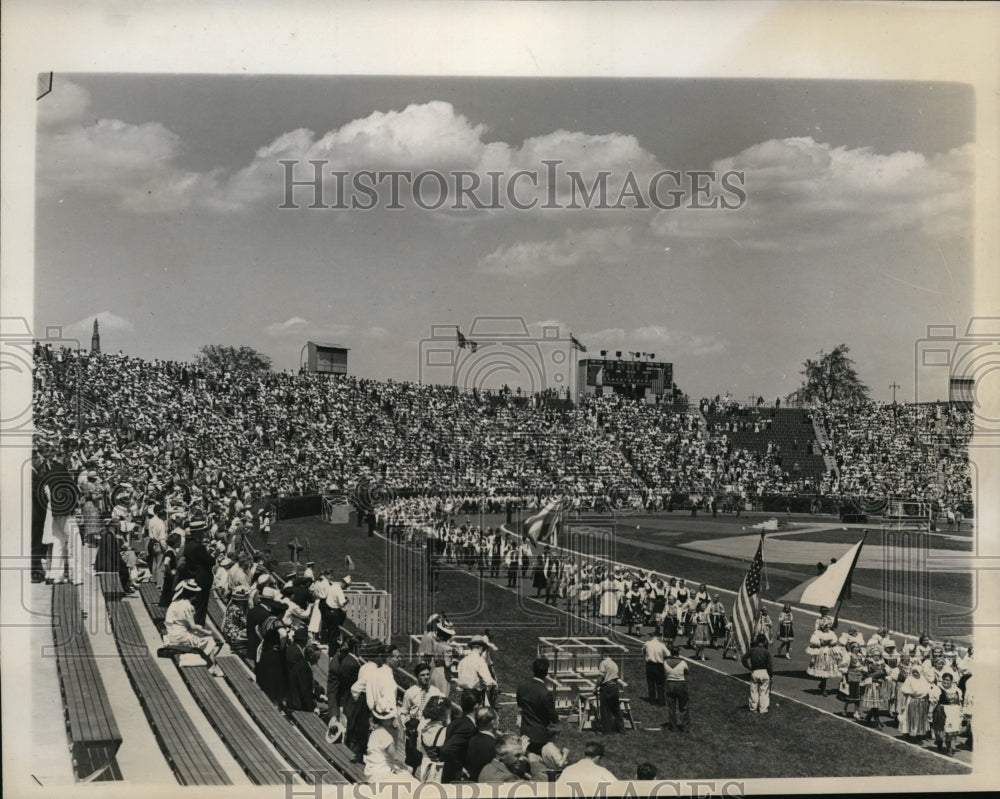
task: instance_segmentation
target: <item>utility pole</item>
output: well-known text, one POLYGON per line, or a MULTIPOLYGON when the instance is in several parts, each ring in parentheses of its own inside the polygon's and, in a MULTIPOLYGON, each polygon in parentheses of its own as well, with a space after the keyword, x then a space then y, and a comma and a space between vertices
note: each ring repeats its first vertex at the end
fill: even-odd
POLYGON ((897 403, 896 402, 896 391, 901 387, 896 383, 894 382, 888 386, 893 390, 893 404, 897 403))

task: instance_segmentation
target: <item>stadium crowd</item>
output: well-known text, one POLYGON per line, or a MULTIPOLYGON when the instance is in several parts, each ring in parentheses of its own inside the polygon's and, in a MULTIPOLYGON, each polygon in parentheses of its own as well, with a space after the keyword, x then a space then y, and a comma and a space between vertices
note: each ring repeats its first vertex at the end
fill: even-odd
MULTIPOLYGON (((138 582, 155 581, 167 614, 166 643, 200 649, 213 668, 219 642, 205 618, 213 593, 227 606, 221 635, 248 656, 262 690, 281 708, 320 712, 363 762, 369 779, 510 780, 538 778, 566 767, 567 754, 551 742, 559 721, 535 685, 545 685, 547 664, 538 660, 518 697, 522 726, 504 735, 489 701, 489 637, 481 635, 458 660, 448 643, 454 632, 445 618, 432 619, 413 685, 398 684, 400 655, 394 647, 365 658, 360 637, 344 633, 350 580, 327 571, 282 574, 247 542, 269 526, 262 497, 355 489, 360 482, 400 489, 421 488, 423 496, 384 499, 376 508, 377 525, 428 545, 440 564, 477 571, 482 579, 530 580, 537 597, 641 635, 648 630, 671 648, 682 640, 699 660, 713 647, 732 648, 730 624, 719 597, 676 576, 663 575, 527 544, 502 530, 457 525, 454 514, 474 504, 497 510, 516 504, 540 509, 551 496, 568 497, 572 507, 594 507, 615 491, 637 506, 664 507, 672 494, 730 492, 742 497, 786 489, 784 472, 771 456, 731 446, 725 425, 708 426, 699 412, 605 396, 586 399, 576 406, 503 392, 460 392, 451 387, 262 372, 239 374, 209 372, 190 365, 36 348, 34 490, 38 535, 33 528, 34 578, 48 582, 81 581, 82 559, 64 520, 78 517, 84 538, 98 542, 98 571, 118 571, 127 595, 138 582), (325 651, 331 664, 325 686, 314 673, 325 651)), ((878 725, 887 713, 911 736, 933 735, 941 748, 951 750, 971 711, 971 653, 924 640, 897 653, 891 640, 855 641, 819 624, 809 640, 810 675, 837 682, 846 708, 878 725)), ((932 467, 939 502, 964 502, 970 492, 967 453, 970 417, 954 408, 870 405, 859 407, 826 406, 816 411, 838 460, 840 477, 831 489, 921 496, 932 467), (926 458, 929 440, 939 458, 926 458)), ((577 763, 597 774, 602 750, 596 742, 577 763)), ((790 648, 795 635, 779 621, 778 640, 790 648)))

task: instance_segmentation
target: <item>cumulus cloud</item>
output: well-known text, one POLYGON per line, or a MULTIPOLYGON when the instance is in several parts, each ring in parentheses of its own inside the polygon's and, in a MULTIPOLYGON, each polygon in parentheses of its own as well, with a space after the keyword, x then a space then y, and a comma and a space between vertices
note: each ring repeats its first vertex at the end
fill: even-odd
MULTIPOLYGON (((622 346, 660 347, 669 349, 669 353, 679 353, 699 355, 724 352, 729 344, 725 339, 717 334, 708 334, 674 330, 661 325, 647 325, 628 330, 621 328, 608 328, 584 334, 578 338, 584 338, 595 345, 622 346)), ((662 358, 667 356, 668 352, 656 353, 662 358)))
POLYGON ((915 152, 876 153, 869 148, 834 147, 807 137, 765 141, 712 165, 717 172, 735 170, 745 173, 746 204, 733 211, 679 209, 658 213, 652 228, 661 235, 695 239, 717 236, 728 237, 738 245, 755 248, 804 250, 838 245, 848 236, 855 238, 892 232, 921 231, 934 236, 954 236, 968 233, 971 228, 973 173, 973 145, 929 157, 915 152))
POLYGON ((624 262, 631 239, 631 228, 618 226, 585 230, 568 230, 561 239, 547 240, 521 241, 499 247, 478 261, 476 271, 487 274, 527 277, 542 275, 555 270, 586 266, 593 263, 606 264, 624 262))
POLYGON ((309 336, 316 339, 337 339, 348 335, 352 331, 352 326, 346 323, 332 324, 315 324, 300 316, 293 316, 283 322, 270 323, 265 329, 268 336, 275 338, 298 337, 309 336))
POLYGON ((76 339, 81 347, 89 348, 93 328, 94 320, 98 321, 100 333, 129 333, 134 331, 134 325, 132 321, 109 310, 104 310, 84 317, 69 324, 63 326, 63 338, 76 339))

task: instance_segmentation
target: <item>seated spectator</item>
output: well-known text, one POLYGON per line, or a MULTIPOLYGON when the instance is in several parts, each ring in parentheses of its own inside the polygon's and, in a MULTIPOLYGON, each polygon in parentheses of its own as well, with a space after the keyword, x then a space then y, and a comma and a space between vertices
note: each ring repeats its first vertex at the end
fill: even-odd
POLYGON ((423 708, 422 719, 418 728, 418 746, 424 757, 416 773, 421 782, 442 782, 443 760, 441 750, 446 738, 450 709, 448 700, 442 696, 431 696, 423 708))
POLYGON ((195 623, 194 607, 192 600, 202 589, 192 580, 186 580, 178 585, 174 593, 173 601, 167 610, 165 618, 166 634, 166 643, 170 645, 186 646, 201 649, 211 666, 209 672, 214 676, 219 677, 223 675, 216 663, 216 657, 223 644, 216 642, 210 630, 195 623))
POLYGON ((397 761, 396 746, 396 715, 394 709, 390 712, 379 710, 373 716, 373 728, 369 736, 364 757, 364 771, 366 779, 372 783, 400 782, 416 784, 417 780, 412 776, 405 765, 397 761))
POLYGON ((655 779, 657 775, 657 769, 655 765, 649 762, 645 762, 638 765, 637 768, 636 779, 638 780, 647 781, 655 779))
POLYGON ((569 750, 565 747, 561 749, 553 742, 549 742, 542 746, 540 755, 528 750, 527 755, 532 780, 536 782, 550 782, 553 772, 560 773, 567 763, 569 750))
POLYGON ((526 779, 529 772, 528 762, 523 753, 522 744, 519 737, 509 733, 498 740, 496 746, 496 753, 494 759, 485 765, 479 773, 479 783, 496 783, 517 782, 526 779))
POLYGON ((587 783, 614 782, 618 779, 609 771, 600 764, 606 750, 600 741, 590 741, 585 744, 583 757, 578 761, 566 767, 558 779, 559 783, 575 783, 582 784, 587 783))
POLYGON ((473 783, 477 781, 482 768, 495 758, 497 733, 495 726, 498 718, 496 712, 488 707, 482 707, 476 710, 474 718, 477 731, 469 740, 466 759, 466 769, 473 783))

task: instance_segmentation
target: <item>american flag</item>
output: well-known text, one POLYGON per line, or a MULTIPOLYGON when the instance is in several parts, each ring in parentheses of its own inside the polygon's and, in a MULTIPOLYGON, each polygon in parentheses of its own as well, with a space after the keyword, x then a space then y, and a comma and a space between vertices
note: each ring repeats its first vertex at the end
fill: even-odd
POLYGON ((759 600, 761 573, 764 565, 762 555, 763 535, 761 538, 755 556, 737 595, 733 613, 733 627, 741 655, 745 655, 749 651, 759 600))

